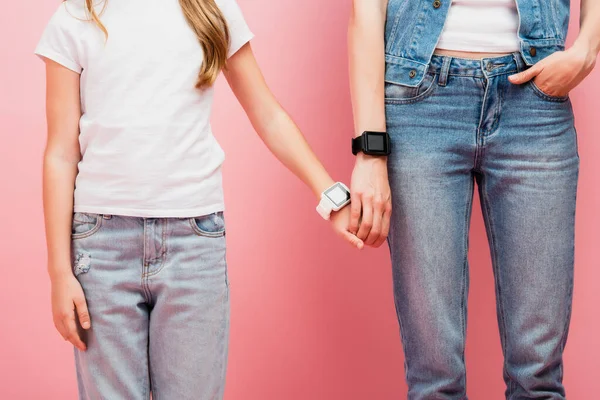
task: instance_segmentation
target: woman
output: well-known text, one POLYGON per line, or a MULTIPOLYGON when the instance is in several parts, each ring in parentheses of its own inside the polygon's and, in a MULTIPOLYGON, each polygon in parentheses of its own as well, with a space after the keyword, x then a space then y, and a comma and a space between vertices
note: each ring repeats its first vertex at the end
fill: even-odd
POLYGON ((568 0, 545 1, 523 0, 376 0, 355 0, 350 25, 350 63, 356 133, 387 130, 391 147, 382 157, 359 153, 353 175, 351 230, 368 244, 378 245, 389 229, 396 306, 401 329, 410 399, 466 399, 466 377, 464 360, 468 281, 468 230, 475 182, 478 189, 488 233, 496 281, 498 318, 505 361, 504 368, 507 399, 564 399, 562 354, 566 341, 571 310, 573 275, 575 202, 579 164, 572 108, 567 94, 592 71, 600 46, 600 3, 592 0, 581 1, 581 28, 575 44, 564 50, 570 11, 568 0), (391 219, 386 211, 391 203, 394 209, 391 219))
POLYGON ((273 153, 322 199, 320 211, 326 218, 332 210, 333 228, 357 248, 363 243, 347 231, 349 212, 344 201, 332 206, 322 194, 332 188, 343 194, 342 185, 335 185, 297 128, 267 88, 248 42, 253 37, 235 0, 103 1, 69 0, 61 4, 46 29, 36 51, 47 63, 47 99, 48 141, 44 159, 44 200, 54 321, 59 333, 76 347, 76 368, 81 399, 147 399, 151 390, 154 399, 215 399, 223 397, 229 322, 229 304, 226 268, 221 167, 223 155, 211 132, 209 123, 214 82, 221 70, 263 141, 273 153))

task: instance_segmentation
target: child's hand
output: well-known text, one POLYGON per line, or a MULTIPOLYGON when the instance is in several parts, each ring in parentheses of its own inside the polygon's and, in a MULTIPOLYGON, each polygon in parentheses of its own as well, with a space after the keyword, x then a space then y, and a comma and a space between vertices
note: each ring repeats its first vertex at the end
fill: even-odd
POLYGON ((82 328, 86 330, 90 328, 90 319, 83 290, 78 280, 72 274, 61 278, 52 279, 52 308, 54 324, 56 328, 64 339, 70 342, 77 348, 82 351, 86 350, 86 346, 79 335, 77 325, 77 319, 82 328))
POLYGON ((350 220, 350 207, 349 205, 336 212, 332 212, 330 219, 332 224, 333 229, 344 239, 349 242, 353 246, 361 250, 364 246, 363 241, 353 234, 348 231, 350 220))

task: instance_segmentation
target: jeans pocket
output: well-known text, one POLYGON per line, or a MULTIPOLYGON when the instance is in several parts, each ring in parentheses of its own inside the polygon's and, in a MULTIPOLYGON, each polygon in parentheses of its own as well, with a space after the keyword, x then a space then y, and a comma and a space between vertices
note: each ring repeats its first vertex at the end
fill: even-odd
POLYGON ((385 82, 385 102, 388 104, 408 104, 417 102, 426 98, 433 93, 435 87, 436 75, 432 73, 427 73, 420 84, 416 87, 412 87, 388 81, 385 82))
POLYGON ((569 97, 568 95, 564 96, 553 96, 546 93, 540 88, 536 85, 533 79, 528 82, 528 85, 536 95, 544 100, 550 101, 553 102, 563 102, 568 101, 569 97))
POLYGON ((212 214, 197 217, 193 217, 189 219, 190 224, 193 230, 197 235, 207 237, 221 237, 225 235, 225 223, 224 216, 223 212, 217 212, 212 214))
POLYGON ((99 230, 102 222, 103 217, 97 214, 77 212, 73 214, 72 225, 72 236, 71 236, 73 240, 80 239, 88 237, 92 235, 99 230))

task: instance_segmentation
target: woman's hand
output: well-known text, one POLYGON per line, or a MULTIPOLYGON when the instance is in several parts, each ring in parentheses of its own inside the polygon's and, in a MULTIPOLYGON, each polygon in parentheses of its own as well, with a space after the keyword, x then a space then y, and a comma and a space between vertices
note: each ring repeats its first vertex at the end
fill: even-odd
POLYGON ((521 84, 533 80, 536 86, 545 93, 550 96, 557 97, 562 97, 567 95, 574 88, 593 70, 596 60, 596 53, 591 50, 589 46, 577 42, 568 50, 556 52, 532 66, 532 67, 520 73, 510 76, 510 81, 515 84, 521 84))
POLYGON ((348 229, 350 221, 350 205, 349 205, 336 212, 332 212, 330 219, 333 228, 339 236, 346 240, 353 246, 359 249, 363 249, 364 245, 363 241, 349 231, 348 229))
POLYGON ((86 350, 86 346, 79 335, 76 318, 76 312, 80 327, 86 330, 90 328, 91 324, 83 289, 77 279, 71 274, 64 277, 54 279, 51 284, 53 320, 56 328, 64 339, 70 342, 77 348, 82 351, 86 350))
POLYGON ((371 157, 359 152, 353 172, 351 184, 351 214, 349 231, 353 233, 367 245, 374 247, 378 247, 385 242, 389 232, 391 214, 392 210, 391 193, 387 170, 387 159, 380 157, 371 157))

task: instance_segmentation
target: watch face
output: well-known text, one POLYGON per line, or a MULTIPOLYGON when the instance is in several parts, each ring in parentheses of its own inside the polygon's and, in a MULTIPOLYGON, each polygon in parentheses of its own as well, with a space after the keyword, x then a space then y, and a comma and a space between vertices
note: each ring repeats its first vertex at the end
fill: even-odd
POLYGON ((350 198, 350 193, 343 187, 338 183, 337 183, 325 192, 324 194, 335 204, 336 208, 344 205, 350 198))
POLYGON ((366 143, 367 151, 372 152, 386 152, 387 148, 386 147, 386 133, 370 132, 366 136, 366 143))

